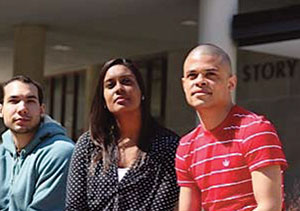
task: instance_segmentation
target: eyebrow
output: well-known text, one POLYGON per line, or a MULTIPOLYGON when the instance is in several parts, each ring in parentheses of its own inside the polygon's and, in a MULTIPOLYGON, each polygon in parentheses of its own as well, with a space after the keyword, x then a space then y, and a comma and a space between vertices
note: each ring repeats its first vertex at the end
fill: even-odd
MULTIPOLYGON (((25 96, 25 98, 30 99, 38 99, 37 96, 33 95, 27 95, 29 96, 25 96)), ((7 98, 9 99, 17 99, 21 97, 18 95, 12 95, 7 98)))
POLYGON ((212 67, 210 68, 205 69, 206 72, 220 72, 218 70, 220 69, 213 67, 212 67))
MULTIPOLYGON (((199 71, 201 72, 203 71, 208 72, 218 72, 219 69, 214 67, 206 67, 208 68, 203 68, 203 69, 199 71)), ((189 73, 199 72, 195 69, 190 69, 192 70, 188 70, 186 71, 187 75, 189 73)))
MULTIPOLYGON (((129 77, 134 79, 136 77, 132 74, 127 74, 123 75, 119 77, 116 78, 120 78, 129 77)), ((105 82, 109 82, 113 80, 114 80, 115 77, 111 78, 106 79, 108 80, 104 80, 104 84, 105 82)))
POLYGON ((104 83, 110 82, 114 79, 109 78, 109 79, 104 80, 104 83))
POLYGON ((198 72, 196 70, 192 69, 190 70, 188 70, 183 73, 186 75, 190 73, 193 73, 198 72))

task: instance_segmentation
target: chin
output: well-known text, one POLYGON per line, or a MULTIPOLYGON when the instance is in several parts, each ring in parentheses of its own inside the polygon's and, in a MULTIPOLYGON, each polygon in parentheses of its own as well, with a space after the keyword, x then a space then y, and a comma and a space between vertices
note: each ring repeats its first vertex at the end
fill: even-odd
POLYGON ((196 101, 190 102, 189 104, 190 106, 195 108, 200 107, 206 106, 208 103, 204 101, 198 100, 196 101))
POLYGON ((15 129, 11 129, 14 133, 19 134, 26 134, 31 132, 31 130, 27 128, 13 128, 15 129))
POLYGON ((114 115, 127 114, 125 113, 135 112, 139 110, 140 109, 137 109, 129 107, 122 107, 124 108, 115 109, 114 111, 110 112, 114 115))
POLYGON ((18 134, 25 134, 34 132, 38 127, 38 125, 34 125, 36 126, 20 126, 12 128, 11 129, 12 131, 18 134))
POLYGON ((210 103, 206 102, 202 102, 202 103, 193 104, 195 105, 193 107, 197 110, 202 109, 206 109, 211 108, 214 106, 210 103))

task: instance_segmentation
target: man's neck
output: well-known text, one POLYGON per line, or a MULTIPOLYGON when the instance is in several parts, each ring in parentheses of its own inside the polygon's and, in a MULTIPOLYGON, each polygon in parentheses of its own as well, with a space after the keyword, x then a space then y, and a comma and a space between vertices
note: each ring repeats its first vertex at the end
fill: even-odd
POLYGON ((212 130, 217 127, 225 120, 233 105, 232 103, 231 103, 226 106, 211 108, 204 108, 198 111, 197 112, 198 116, 202 126, 205 130, 212 130))
POLYGON ((35 133, 23 133, 25 134, 16 133, 12 132, 14 143, 16 147, 17 152, 19 152, 29 144, 33 138, 35 133))

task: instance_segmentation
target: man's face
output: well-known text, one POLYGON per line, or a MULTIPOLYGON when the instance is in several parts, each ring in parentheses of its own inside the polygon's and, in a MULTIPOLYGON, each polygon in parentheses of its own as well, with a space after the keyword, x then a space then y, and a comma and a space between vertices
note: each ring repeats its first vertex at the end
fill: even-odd
POLYGON ((44 105, 40 105, 38 97, 38 92, 37 88, 33 84, 29 84, 21 82, 16 80, 8 84, 4 88, 4 94, 3 103, 0 107, 0 114, 4 121, 4 124, 15 134, 26 134, 31 135, 35 132, 38 127, 40 122, 41 116, 44 112, 44 105))
POLYGON ((220 107, 227 106, 231 101, 231 96, 230 92, 235 88, 236 84, 236 80, 235 76, 230 76, 230 69, 229 64, 223 61, 221 56, 210 54, 204 54, 197 52, 188 56, 184 64, 184 75, 182 79, 183 86, 187 102, 191 106, 198 110, 202 108, 207 108, 220 107))

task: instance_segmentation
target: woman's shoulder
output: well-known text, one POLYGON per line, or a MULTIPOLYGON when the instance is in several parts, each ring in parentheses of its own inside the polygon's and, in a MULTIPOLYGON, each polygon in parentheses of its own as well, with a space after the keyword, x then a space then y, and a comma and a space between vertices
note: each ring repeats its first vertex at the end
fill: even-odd
POLYGON ((95 148, 95 147, 91 139, 91 136, 89 131, 87 131, 83 133, 78 139, 76 143, 76 149, 88 150, 91 149, 95 148))
POLYGON ((174 132, 171 130, 165 127, 158 125, 157 125, 154 130, 154 134, 152 143, 154 148, 163 150, 163 151, 167 150, 168 151, 175 151, 178 145, 180 137, 174 132))
POLYGON ((154 130, 155 136, 155 137, 164 139, 167 138, 173 140, 179 139, 179 137, 175 132, 170 129, 167 128, 160 125, 157 125, 154 130))

